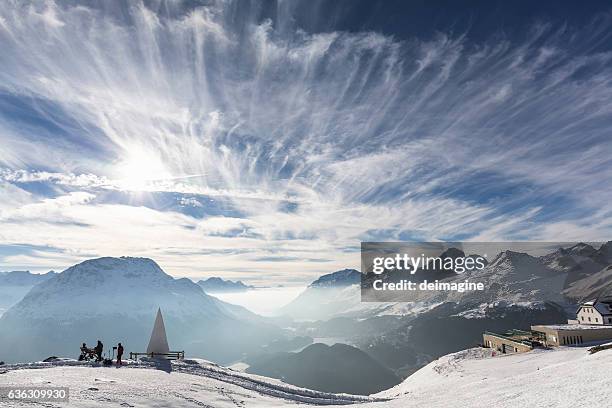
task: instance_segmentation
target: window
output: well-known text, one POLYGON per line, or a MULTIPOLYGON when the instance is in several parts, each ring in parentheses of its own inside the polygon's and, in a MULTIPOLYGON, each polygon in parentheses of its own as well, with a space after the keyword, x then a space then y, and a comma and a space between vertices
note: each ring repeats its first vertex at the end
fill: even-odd
POLYGON ((583 343, 583 339, 582 336, 579 336, 580 341, 581 345, 583 343))
POLYGON ((588 317, 588 321, 591 322, 591 317, 588 317))
POLYGON ((608 323, 612 323, 612 318, 608 318, 608 323))

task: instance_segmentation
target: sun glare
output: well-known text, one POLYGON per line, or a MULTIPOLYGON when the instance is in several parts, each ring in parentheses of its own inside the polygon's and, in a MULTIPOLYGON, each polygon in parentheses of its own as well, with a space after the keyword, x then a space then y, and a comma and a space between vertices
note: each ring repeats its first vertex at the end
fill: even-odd
POLYGON ((154 181, 169 178, 170 174, 168 170, 158 155, 140 148, 134 148, 129 151, 126 158, 118 165, 117 173, 121 186, 127 190, 147 190, 148 186, 154 181))

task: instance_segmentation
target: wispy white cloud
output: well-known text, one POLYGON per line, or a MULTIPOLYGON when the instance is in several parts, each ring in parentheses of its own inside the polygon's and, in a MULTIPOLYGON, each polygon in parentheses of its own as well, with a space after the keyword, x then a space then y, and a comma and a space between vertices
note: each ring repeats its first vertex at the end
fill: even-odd
MULTIPOLYGON (((612 143, 608 133, 612 118, 612 53, 590 47, 610 37, 610 16, 603 16, 582 27, 535 24, 527 40, 502 37, 476 44, 468 36, 443 33, 425 41, 418 38, 401 41, 373 32, 333 32, 310 34, 294 26, 290 7, 277 15, 278 21, 260 21, 252 14, 231 15, 232 5, 223 1, 179 13, 179 3, 167 3, 168 13, 156 13, 137 1, 121 9, 64 5, 51 2, 13 3, 0 9, 0 97, 20 102, 13 111, 0 112, 0 187, 12 198, 0 206, 0 242, 54 246, 83 256, 115 254, 150 255, 178 273, 258 271, 306 275, 359 264, 357 256, 344 249, 357 247, 359 240, 381 230, 389 240, 410 237, 435 240, 457 237, 476 239, 604 239, 611 233, 612 191, 601 183, 612 178, 612 143), (95 200, 108 191, 176 193, 179 206, 199 208, 206 214, 206 197, 230 202, 235 214, 195 217, 175 209, 148 208, 95 200), (31 190, 36 183, 56 187, 53 198, 31 190), (261 262, 280 253, 294 261, 261 262), (311 262, 307 259, 332 259, 328 264, 311 262)), ((24 255, 3 258, 3 265, 26 265, 24 255)))

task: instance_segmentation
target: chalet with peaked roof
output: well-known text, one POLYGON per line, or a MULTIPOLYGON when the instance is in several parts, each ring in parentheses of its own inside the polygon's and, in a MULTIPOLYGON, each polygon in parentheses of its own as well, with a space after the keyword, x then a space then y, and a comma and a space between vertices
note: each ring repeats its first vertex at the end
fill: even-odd
POLYGON ((601 300, 595 300, 581 304, 577 312, 577 319, 580 324, 607 325, 612 325, 612 300, 607 301, 601 300))

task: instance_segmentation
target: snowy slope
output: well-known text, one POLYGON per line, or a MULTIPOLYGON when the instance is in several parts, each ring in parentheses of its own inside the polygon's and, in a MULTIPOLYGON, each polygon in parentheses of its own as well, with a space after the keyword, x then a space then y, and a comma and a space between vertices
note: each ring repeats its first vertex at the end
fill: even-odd
POLYGON ((382 406, 387 408, 428 407, 433 408, 440 407, 475 408, 480 407, 513 408, 523 406, 548 408, 552 407, 567 408, 606 407, 612 396, 612 390, 610 386, 609 369, 612 363, 612 352, 602 352, 590 355, 586 348, 569 348, 563 347, 552 351, 538 350, 523 354, 486 357, 490 350, 473 349, 447 355, 431 363, 417 372, 399 385, 376 396, 395 398, 382 406))
MULTIPOLYGON (((176 407, 282 407, 293 406, 297 403, 305 403, 317 405, 346 404, 370 401, 383 401, 387 398, 378 398, 326 393, 295 387, 269 378, 241 373, 201 360, 186 360, 182 362, 173 362, 169 370, 166 365, 157 367, 151 363, 132 364, 118 369, 94 366, 73 361, 66 361, 55 363, 40 363, 5 366, 6 372, 0 376, 0 386, 17 385, 42 385, 70 387, 70 407, 120 406, 129 407, 171 406, 176 407)), ((21 405, 2 404, 9 407, 21 405)))
MULTIPOLYGON (((339 406, 349 404, 365 408, 405 408, 418 407, 441 408, 453 407, 458 408, 514 408, 518 406, 549 408, 589 408, 606 406, 612 396, 609 377, 609 368, 612 364, 612 349, 590 355, 586 348, 561 348, 551 351, 537 350, 529 353, 491 357, 491 351, 486 349, 470 349, 442 357, 418 371, 398 386, 370 397, 364 397, 325 393, 298 388, 268 378, 240 373, 199 360, 188 360, 183 363, 173 363, 171 372, 155 369, 151 364, 119 368, 92 367, 73 362, 55 363, 40 363, 32 365, 6 366, 0 377, 0 386, 33 384, 70 387, 71 401, 68 407, 100 407, 104 406, 145 407, 171 406, 176 407, 293 407, 305 404, 339 406)), ((2 404, 8 407, 17 407, 22 405, 2 404)), ((61 406, 40 404, 35 406, 61 406)))

